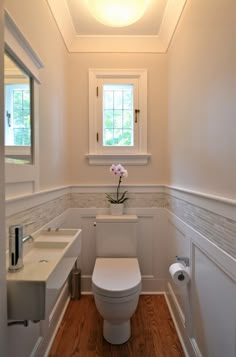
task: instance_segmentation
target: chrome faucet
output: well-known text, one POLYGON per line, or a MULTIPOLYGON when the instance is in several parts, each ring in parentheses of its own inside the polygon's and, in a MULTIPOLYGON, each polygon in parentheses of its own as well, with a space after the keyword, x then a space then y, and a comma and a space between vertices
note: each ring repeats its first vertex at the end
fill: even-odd
POLYGON ((33 240, 32 236, 28 235, 24 237, 23 236, 23 225, 11 225, 9 228, 9 269, 8 267, 9 272, 14 272, 19 270, 23 268, 23 243, 27 241, 28 240, 33 240))
POLYGON ((22 255, 23 251, 23 244, 22 240, 23 236, 23 226, 21 225, 13 225, 9 227, 9 272, 13 272, 22 268, 23 268, 23 259, 22 255))

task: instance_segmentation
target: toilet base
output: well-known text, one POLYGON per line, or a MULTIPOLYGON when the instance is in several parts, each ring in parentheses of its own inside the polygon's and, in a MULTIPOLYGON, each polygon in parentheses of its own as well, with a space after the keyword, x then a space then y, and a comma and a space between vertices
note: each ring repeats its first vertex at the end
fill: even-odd
POLYGON ((119 324, 113 324, 110 322, 106 320, 104 320, 103 325, 103 335, 106 341, 112 344, 121 344, 125 343, 129 339, 131 335, 131 331, 130 320, 128 320, 119 324))

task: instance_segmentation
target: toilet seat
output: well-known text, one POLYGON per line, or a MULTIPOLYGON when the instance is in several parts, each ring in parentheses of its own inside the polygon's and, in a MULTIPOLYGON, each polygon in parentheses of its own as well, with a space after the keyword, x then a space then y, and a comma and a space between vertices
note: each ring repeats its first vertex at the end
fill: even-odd
POLYGON ((102 296, 107 297, 114 297, 112 298, 125 297, 140 292, 141 288, 141 276, 138 262, 137 258, 97 258, 96 260, 92 278, 93 292, 102 296))

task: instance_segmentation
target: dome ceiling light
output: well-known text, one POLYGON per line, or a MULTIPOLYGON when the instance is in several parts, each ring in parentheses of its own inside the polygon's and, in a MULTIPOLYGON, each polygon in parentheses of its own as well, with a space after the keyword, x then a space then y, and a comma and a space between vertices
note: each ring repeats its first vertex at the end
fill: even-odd
POLYGON ((98 21, 103 24, 107 26, 114 27, 124 27, 132 24, 138 21, 144 14, 147 8, 148 4, 150 0, 87 0, 88 9, 92 16, 98 21))

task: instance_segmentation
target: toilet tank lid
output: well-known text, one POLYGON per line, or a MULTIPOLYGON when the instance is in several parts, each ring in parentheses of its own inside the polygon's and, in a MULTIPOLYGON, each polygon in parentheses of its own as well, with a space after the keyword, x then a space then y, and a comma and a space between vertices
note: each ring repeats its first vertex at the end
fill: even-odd
POLYGON ((130 215, 126 214, 128 215, 121 215, 117 216, 113 215, 97 215, 96 217, 96 221, 99 222, 111 222, 109 223, 116 222, 122 222, 126 223, 133 222, 137 222, 138 220, 138 219, 137 215, 130 215))

